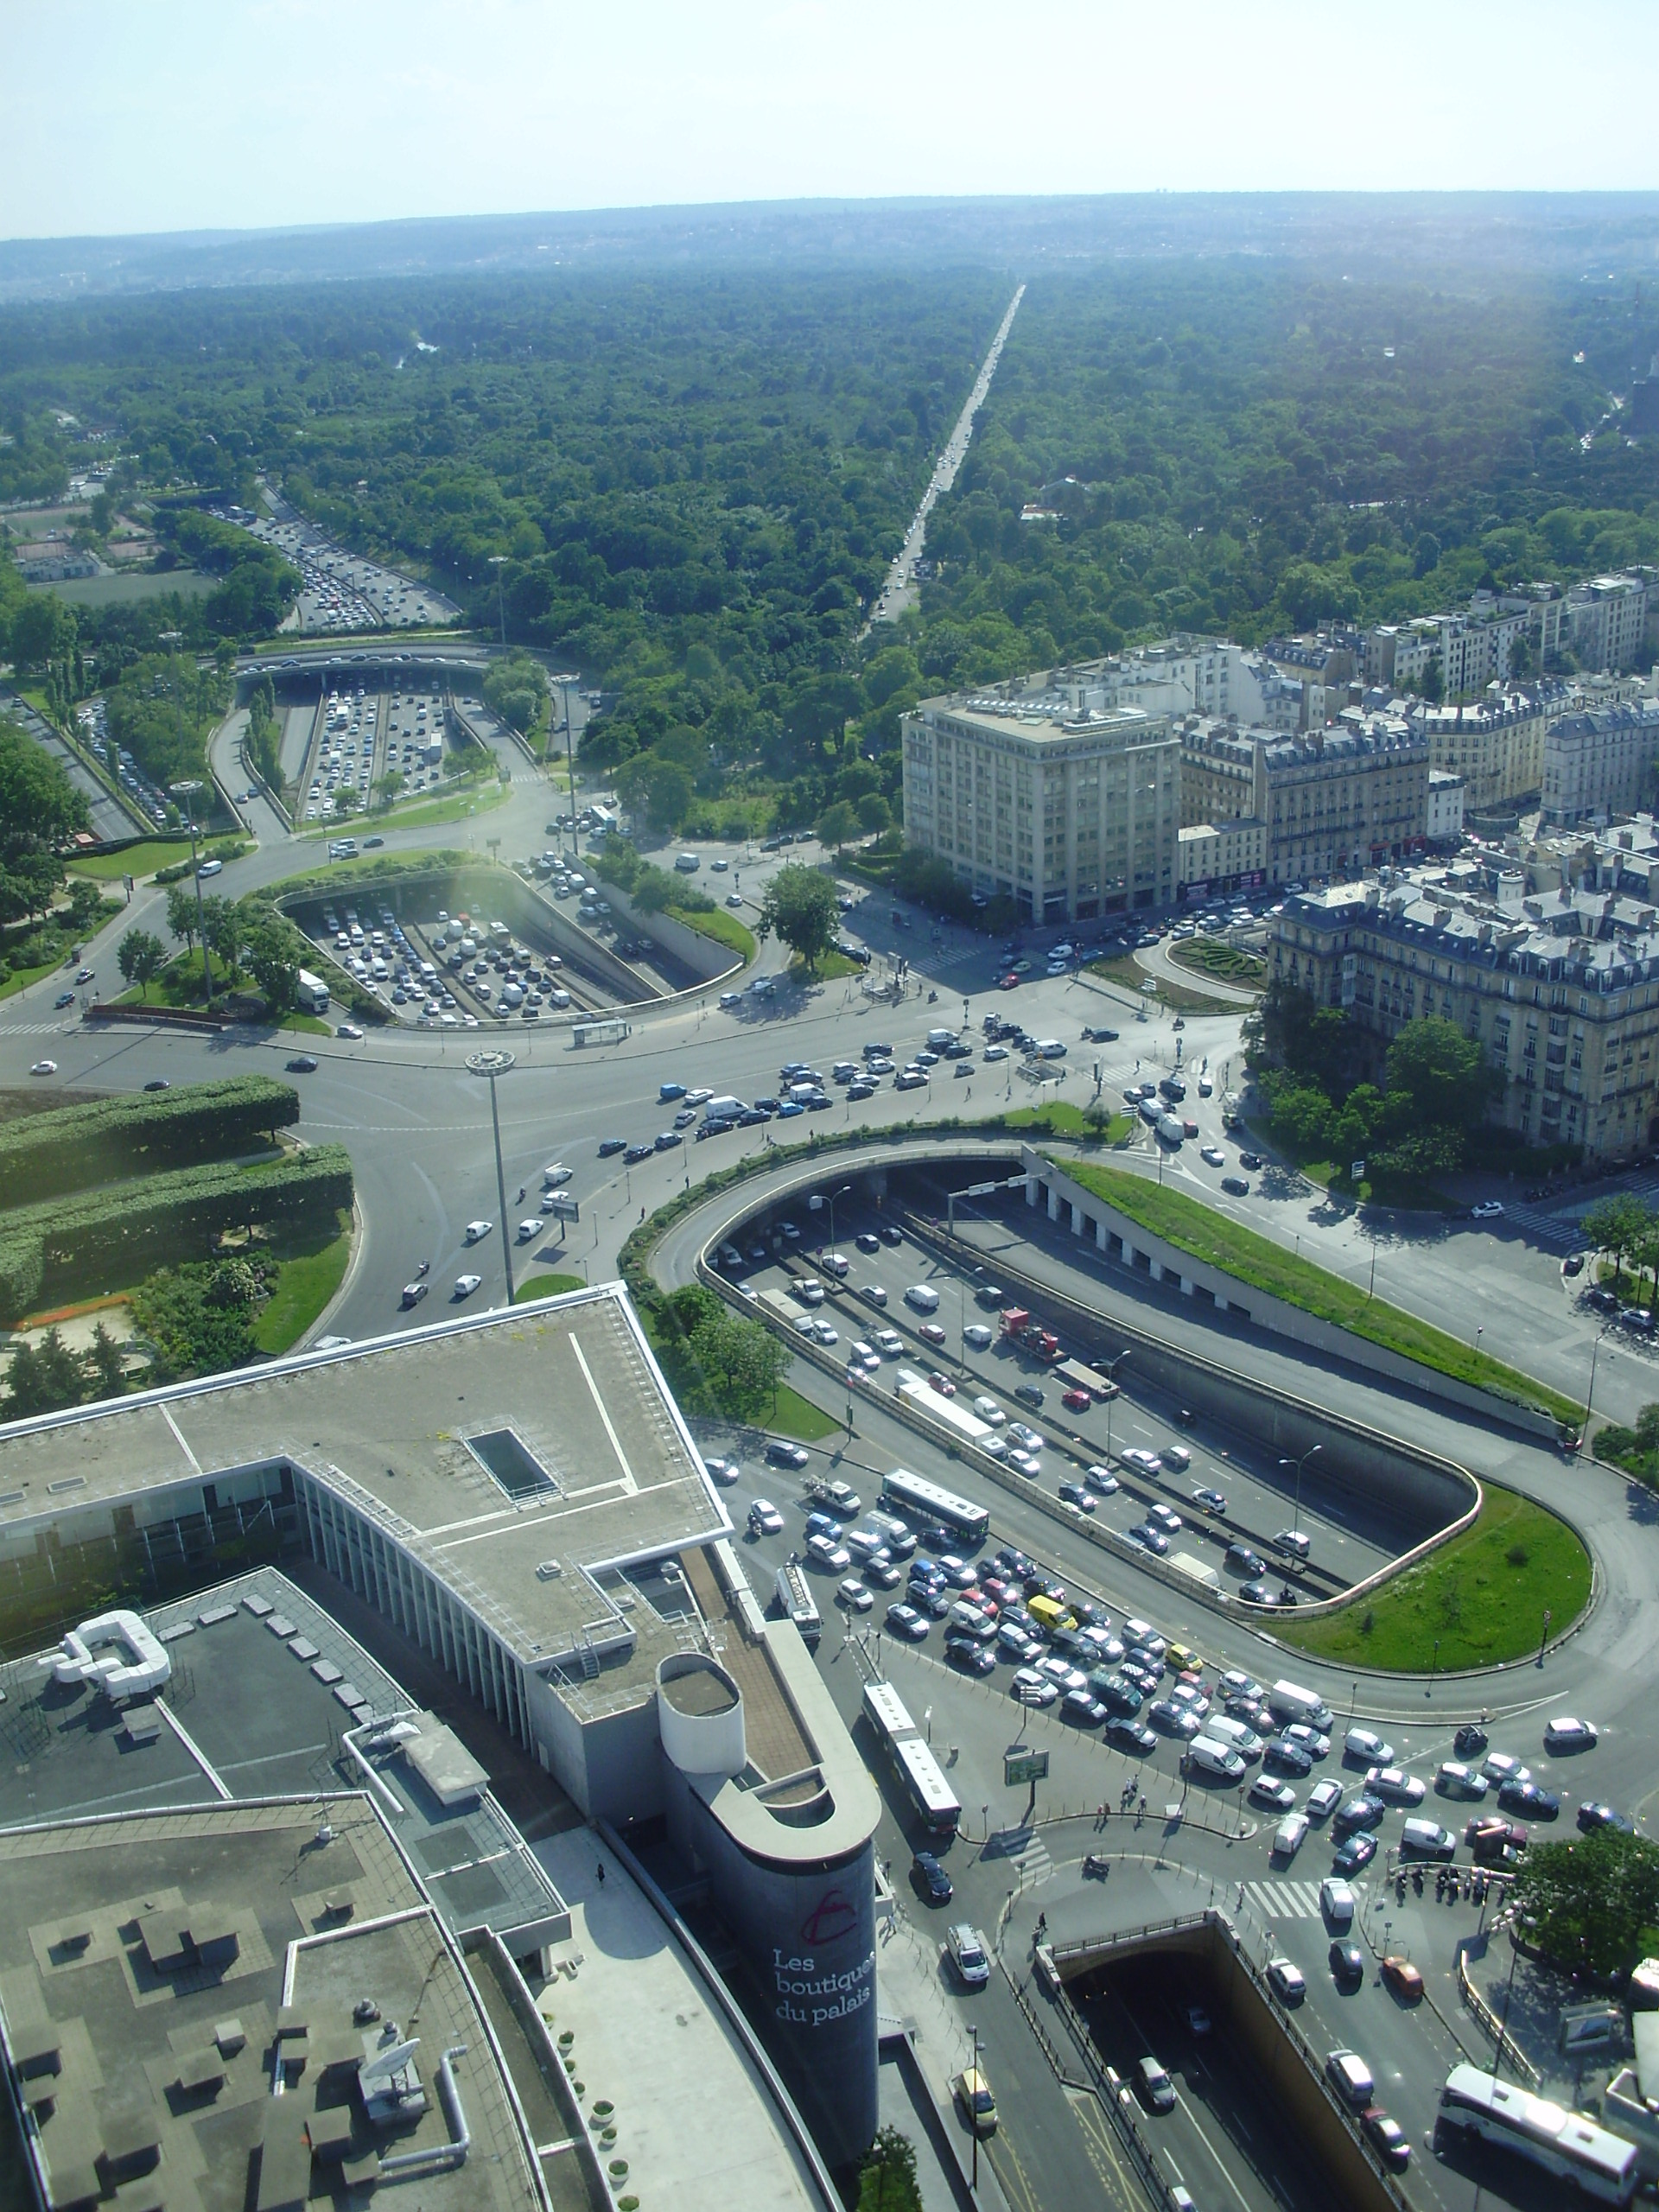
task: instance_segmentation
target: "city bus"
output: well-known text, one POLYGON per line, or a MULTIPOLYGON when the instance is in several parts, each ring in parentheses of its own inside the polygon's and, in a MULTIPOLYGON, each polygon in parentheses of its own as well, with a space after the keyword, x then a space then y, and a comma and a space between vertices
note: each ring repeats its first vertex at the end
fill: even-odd
POLYGON ((1453 2069, 1440 2094, 1437 2126, 1484 2139, 1575 2183, 1585 2195, 1619 2206, 1629 2206, 1640 2177, 1635 2146, 1586 2118, 1466 2063, 1453 2069))
POLYGON ((955 1834, 961 1815, 961 1805, 892 1684, 874 1681, 865 1686, 862 1700, 863 1713, 895 1777, 917 1815, 932 1834, 947 1837, 955 1834))
POLYGON ((898 1510, 913 1522, 938 1523, 969 1545, 981 1543, 989 1533, 989 1516, 987 1510, 904 1469, 894 1469, 882 1477, 883 1493, 898 1510))

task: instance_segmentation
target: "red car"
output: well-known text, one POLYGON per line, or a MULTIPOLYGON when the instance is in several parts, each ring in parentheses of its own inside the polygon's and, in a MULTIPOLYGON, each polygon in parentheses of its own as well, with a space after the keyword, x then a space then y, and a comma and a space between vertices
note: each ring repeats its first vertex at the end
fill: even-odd
POLYGON ((1019 980, 1018 976, 1009 972, 1000 980, 997 988, 1004 991, 1013 990, 1017 988, 1019 980))
POLYGON ((1079 1388, 1067 1390, 1063 1395, 1062 1403, 1066 1408, 1077 1412, 1088 1411, 1092 1403, 1090 1393, 1079 1388))
POLYGON ((932 1372, 929 1377, 930 1387, 940 1395, 948 1398, 956 1396, 956 1384, 941 1372, 932 1372))

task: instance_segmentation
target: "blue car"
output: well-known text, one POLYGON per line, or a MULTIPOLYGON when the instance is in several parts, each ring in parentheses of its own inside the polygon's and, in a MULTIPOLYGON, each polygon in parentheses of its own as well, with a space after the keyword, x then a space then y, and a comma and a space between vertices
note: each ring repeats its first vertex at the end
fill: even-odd
POLYGON ((683 1098, 686 1092, 686 1085, 677 1082, 664 1082, 659 1088, 659 1101, 667 1102, 683 1098))
POLYGON ((790 1100, 781 1103, 777 1110, 777 1118, 792 1118, 803 1115, 806 1109, 798 1102, 790 1100))

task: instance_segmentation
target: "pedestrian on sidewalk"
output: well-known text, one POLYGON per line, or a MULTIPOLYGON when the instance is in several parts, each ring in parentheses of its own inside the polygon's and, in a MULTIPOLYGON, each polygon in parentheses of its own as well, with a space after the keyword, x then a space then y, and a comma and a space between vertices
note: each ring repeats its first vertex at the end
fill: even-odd
POLYGON ((600 1861, 597 1865, 597 1878, 600 1887, 602 1891, 606 1879, 606 1869, 603 1862, 600 1861))

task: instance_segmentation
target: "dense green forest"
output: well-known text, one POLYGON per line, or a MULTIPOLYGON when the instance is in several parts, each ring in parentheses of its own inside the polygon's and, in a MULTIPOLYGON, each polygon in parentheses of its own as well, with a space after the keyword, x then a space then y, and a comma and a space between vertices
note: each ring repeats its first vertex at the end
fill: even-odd
MULTIPOLYGON (((0 499, 55 492, 88 454, 59 411, 110 435, 123 456, 111 497, 144 497, 171 556, 220 571, 207 598, 78 613, 51 651, 95 650, 101 679, 130 667, 177 627, 188 650, 267 632, 292 597, 293 571, 198 510, 208 500, 251 502, 259 473, 349 544, 426 571, 493 627, 498 557, 508 635, 599 678, 613 700, 586 742, 590 760, 646 796, 658 827, 834 818, 877 829, 897 796, 897 715, 921 691, 1090 654, 1180 626, 1255 639, 1329 615, 1379 620, 1459 601, 1478 584, 1580 575, 1659 553, 1659 446, 1621 437, 1611 399, 1659 336, 1637 283, 1443 272, 1440 285, 1370 272, 1351 282, 1303 262, 1194 255, 1090 264, 1032 280, 959 484, 937 511, 927 550, 938 565, 917 613, 863 640, 863 615, 1014 286, 1014 274, 981 268, 618 270, 265 288, 17 307, 0 312, 0 499), (1022 523, 1027 503, 1058 518, 1022 523)), ((24 622, 16 592, 0 592, 0 628, 24 622)))

